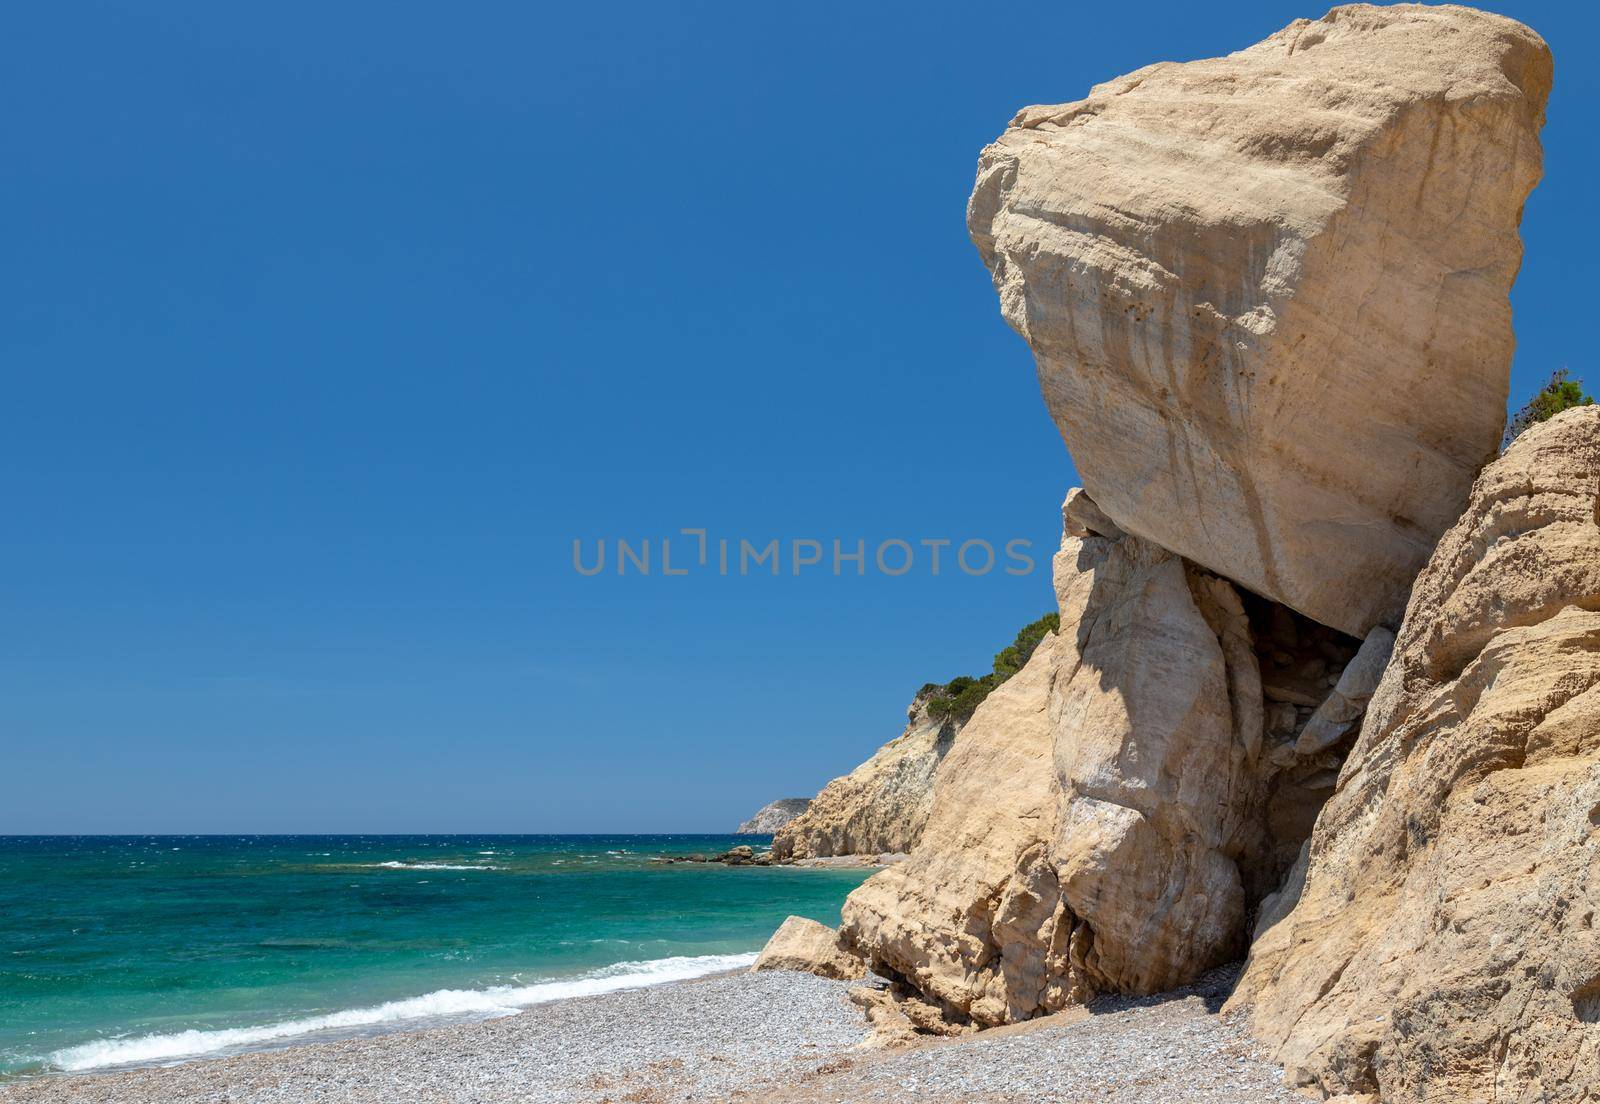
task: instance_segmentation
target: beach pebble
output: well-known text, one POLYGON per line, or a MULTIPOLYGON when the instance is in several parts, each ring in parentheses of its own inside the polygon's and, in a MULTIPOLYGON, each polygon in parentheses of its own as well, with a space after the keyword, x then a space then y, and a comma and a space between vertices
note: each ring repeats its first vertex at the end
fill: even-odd
POLYGON ((1280 1086, 1281 1077, 1237 1024, 1215 1013, 1233 975, 1218 971, 1194 987, 1156 998, 1112 999, 1044 1021, 891 1051, 858 1050, 868 1031, 862 1012, 845 998, 851 984, 798 973, 733 974, 539 1005, 502 1019, 302 1046, 168 1067, 91 1075, 46 1077, 0 1086, 0 1104, 509 1104, 696 1104, 734 1100, 772 1104, 972 1101, 1065 1104, 1112 1100, 1122 1104, 1295 1104, 1304 1100, 1280 1086))

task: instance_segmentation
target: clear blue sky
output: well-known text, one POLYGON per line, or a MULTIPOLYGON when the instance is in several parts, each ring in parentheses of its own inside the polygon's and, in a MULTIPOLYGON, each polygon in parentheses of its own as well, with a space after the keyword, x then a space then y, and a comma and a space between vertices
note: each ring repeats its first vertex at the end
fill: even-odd
MULTIPOLYGON (((907 699, 921 682, 982 670, 1019 625, 1051 607, 1047 566, 1073 469, 1037 395, 1029 352, 1006 327, 962 219, 977 154, 1020 105, 1077 99, 1094 83, 1155 60, 1210 56, 1246 45, 1322 4, 1056 3, 991 7, 945 4, 35 4, 12 10, 3 45, 3 365, 0 452, 6 522, 0 542, 0 832, 723 830, 772 797, 809 793, 899 732, 907 699), (570 566, 572 538, 658 538, 684 525, 738 538, 1031 539, 1040 564, 1031 575, 771 576, 579 577, 570 566)), ((1558 58, 1543 182, 1527 207, 1514 394, 1563 364, 1585 374, 1593 340, 1596 18, 1589 4, 1491 4, 1542 31, 1558 58)))

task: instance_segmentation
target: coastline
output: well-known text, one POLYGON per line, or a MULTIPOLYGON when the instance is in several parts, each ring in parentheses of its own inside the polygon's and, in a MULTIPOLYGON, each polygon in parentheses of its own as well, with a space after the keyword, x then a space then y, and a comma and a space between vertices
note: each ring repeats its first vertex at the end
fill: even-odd
POLYGON ((398 1000, 243 1027, 186 1030, 161 1034, 127 1035, 92 1041, 52 1053, 54 1068, 21 1078, 122 1072, 363 1038, 449 1027, 512 1016, 543 1004, 739 973, 754 964, 756 952, 674 957, 650 961, 625 961, 578 976, 548 979, 524 985, 440 990, 398 1000))
POLYGON ((9 950, 0 968, 0 1084, 391 1033, 514 1014, 528 1005, 695 977, 748 964, 785 917, 798 914, 837 924, 841 901, 871 870, 662 865, 654 857, 694 849, 721 853, 737 842, 728 836, 393 836, 0 838, 0 940, 9 950))
POLYGON ((86 1074, 53 1074, 0 1085, 0 1104, 193 1104, 226 1100, 234 1104, 388 1104, 396 1100, 458 1104, 533 1099, 543 1104, 653 1104, 732 1099, 788 1104, 891 1101, 1106 1101, 1147 1104, 1174 1099, 1219 1104, 1288 1104, 1303 1099, 1279 1085, 1280 1076, 1234 1020, 1216 1013, 1235 973, 1221 970, 1189 989, 1142 1000, 1108 999, 1039 1021, 895 1051, 863 1049, 867 1022, 845 996, 852 983, 776 971, 753 974, 740 970, 598 995, 558 999, 500 1018, 301 1045, 170 1065, 86 1074))

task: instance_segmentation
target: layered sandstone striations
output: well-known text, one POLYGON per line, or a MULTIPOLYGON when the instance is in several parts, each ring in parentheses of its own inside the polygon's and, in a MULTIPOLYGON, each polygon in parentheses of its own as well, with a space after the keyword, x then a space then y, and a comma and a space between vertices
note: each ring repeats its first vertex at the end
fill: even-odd
POLYGON ((962 725, 960 718, 932 716, 926 696, 919 694, 908 709, 908 723, 904 732, 847 775, 833 780, 812 800, 806 811, 777 830, 771 850, 775 862, 852 855, 909 852, 919 839, 932 802, 934 780, 962 725))
POLYGON ((739 825, 736 834, 744 835, 749 834, 773 834, 802 814, 809 808, 812 799, 804 798, 785 798, 770 803, 759 810, 750 818, 739 825))
POLYGON ((1394 653, 1338 787, 1318 823, 1305 859, 1279 901, 1264 913, 1234 1005, 1250 1007, 1256 1032, 1274 1044, 1293 1079, 1332 1094, 1373 1093, 1389 1104, 1429 1101, 1587 1102, 1600 1082, 1600 647, 1600 408, 1569 411, 1527 432, 1477 480, 1466 513, 1444 537, 1415 586, 1394 653))
POLYGON ((1348 5, 1224 58, 1152 65, 1095 87, 1084 101, 1023 109, 981 159, 968 214, 970 232, 993 276, 1005 317, 1035 352, 1043 393, 1088 491, 1118 527, 1356 637, 1399 618, 1408 588, 1441 532, 1461 513, 1472 478, 1499 443, 1513 342, 1507 294, 1520 261, 1520 209, 1542 171, 1538 132, 1551 79, 1551 54, 1536 34, 1509 19, 1460 7, 1348 5))
POLYGON ((1540 174, 1539 131, 1552 68, 1545 44, 1519 23, 1465 8, 1343 7, 1224 59, 1153 66, 1096 88, 1082 103, 1024 110, 983 157, 968 219, 1010 321, 1033 347, 1045 396, 1088 487, 1069 495, 1055 574, 1060 624, 1019 674, 978 707, 935 773, 925 824, 908 861, 865 882, 846 902, 840 936, 920 1012, 907 1022, 992 1025, 1033 1017, 1102 991, 1144 993, 1175 986, 1243 952, 1258 932, 1247 993, 1264 1030, 1307 1084, 1398 1099, 1537 1099, 1553 1076, 1593 1081, 1600 1002, 1588 877, 1600 789, 1585 758, 1600 712, 1584 695, 1597 680, 1594 470, 1577 420, 1546 446, 1519 444, 1441 547, 1396 642, 1407 591, 1499 440, 1511 343, 1507 293, 1520 258, 1520 206, 1540 174))
POLYGON ((1081 491, 1064 508, 1066 534, 1054 564, 1061 630, 1041 644, 1025 668, 979 707, 956 741, 938 778, 926 827, 910 860, 869 880, 846 901, 841 935, 884 973, 939 1005, 953 1021, 995 1025, 1049 1012, 1099 991, 1149 992, 1176 985, 1244 952, 1248 911, 1282 878, 1329 790, 1338 757, 1325 748, 1303 757, 1294 746, 1315 705, 1331 691, 1356 644, 1237 591, 1231 584, 1140 538, 1120 533, 1081 491), (1308 703, 1273 701, 1268 692, 1308 703))

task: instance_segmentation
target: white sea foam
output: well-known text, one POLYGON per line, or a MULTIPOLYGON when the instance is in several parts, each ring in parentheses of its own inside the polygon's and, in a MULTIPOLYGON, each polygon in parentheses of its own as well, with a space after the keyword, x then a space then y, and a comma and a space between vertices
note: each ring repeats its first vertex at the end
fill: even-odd
POLYGON ((444 990, 374 1006, 250 1027, 182 1032, 100 1040, 51 1052, 49 1062, 60 1071, 76 1072, 120 1066, 159 1064, 286 1044, 300 1036, 340 1034, 352 1035, 406 1021, 484 1019, 515 1014, 525 1007, 561 999, 594 995, 661 984, 749 966, 757 955, 739 954, 671 957, 657 960, 624 962, 575 978, 472 990, 444 990))
POLYGON ((458 864, 422 862, 414 863, 395 861, 386 861, 370 865, 380 868, 411 870, 477 871, 489 871, 501 869, 491 864, 458 864))

